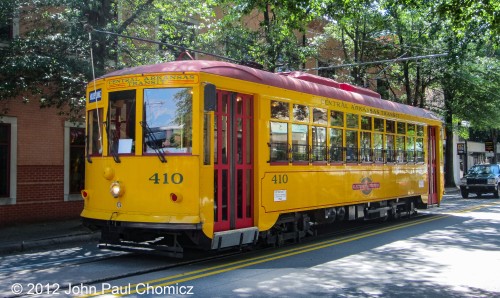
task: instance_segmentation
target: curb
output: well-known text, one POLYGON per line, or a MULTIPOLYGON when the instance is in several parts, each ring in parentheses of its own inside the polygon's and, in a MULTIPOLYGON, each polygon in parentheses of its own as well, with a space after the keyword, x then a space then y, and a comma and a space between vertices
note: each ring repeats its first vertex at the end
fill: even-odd
POLYGON ((58 237, 44 239, 23 241, 15 243, 7 243, 0 246, 0 254, 4 254, 14 252, 21 252, 34 249, 45 248, 56 245, 71 243, 79 242, 83 242, 97 240, 100 238, 100 232, 90 234, 84 234, 70 235, 58 237))

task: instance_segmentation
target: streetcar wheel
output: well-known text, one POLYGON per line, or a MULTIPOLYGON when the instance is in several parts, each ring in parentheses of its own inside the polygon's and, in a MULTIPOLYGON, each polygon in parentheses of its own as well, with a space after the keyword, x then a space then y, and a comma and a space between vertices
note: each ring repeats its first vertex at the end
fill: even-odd
POLYGON ((469 193, 465 190, 463 190, 462 189, 461 194, 464 199, 468 198, 469 193))

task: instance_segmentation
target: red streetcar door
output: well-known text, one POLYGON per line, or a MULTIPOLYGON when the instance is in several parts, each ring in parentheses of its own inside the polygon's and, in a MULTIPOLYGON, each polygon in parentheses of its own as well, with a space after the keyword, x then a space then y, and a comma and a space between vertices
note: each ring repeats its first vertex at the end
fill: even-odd
POLYGON ((252 152, 253 144, 253 97, 249 95, 217 90, 217 105, 215 113, 214 134, 215 138, 214 179, 214 232, 253 226, 253 156, 252 152))
POLYGON ((428 166, 429 188, 429 194, 428 205, 436 204, 438 203, 437 198, 438 177, 437 173, 438 173, 437 169, 436 156, 437 155, 436 128, 434 127, 428 127, 428 166))

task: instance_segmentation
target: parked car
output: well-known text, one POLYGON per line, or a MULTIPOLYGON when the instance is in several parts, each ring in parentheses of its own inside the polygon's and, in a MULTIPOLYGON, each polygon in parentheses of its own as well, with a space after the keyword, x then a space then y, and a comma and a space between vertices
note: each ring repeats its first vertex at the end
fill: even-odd
POLYGON ((469 169, 468 171, 461 180, 460 190, 461 188, 461 194, 463 198, 468 198, 470 193, 474 193, 478 196, 487 193, 492 193, 495 198, 500 198, 500 165, 496 164, 478 164, 469 169))

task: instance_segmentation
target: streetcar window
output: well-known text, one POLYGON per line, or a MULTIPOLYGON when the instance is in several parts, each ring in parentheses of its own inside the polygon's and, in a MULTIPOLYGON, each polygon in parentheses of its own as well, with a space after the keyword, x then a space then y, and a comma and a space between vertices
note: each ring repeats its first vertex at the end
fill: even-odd
POLYGON ((330 128, 330 161, 333 162, 342 162, 343 160, 343 130, 341 129, 330 128))
POLYGON ((402 122, 397 122, 397 133, 400 134, 406 134, 406 123, 402 122))
POLYGON ((332 111, 334 110, 330 111, 330 124, 333 126, 344 127, 344 113, 339 111, 332 111))
POLYGON ((296 124, 292 124, 292 157, 293 161, 308 161, 308 125, 296 124))
POLYGON ((407 162, 415 162, 415 138, 413 137, 408 137, 406 138, 407 154, 407 162))
POLYGON ((349 114, 349 112, 346 116, 347 128, 358 128, 359 126, 358 119, 358 115, 354 114, 349 114))
POLYGON ((103 119, 103 109, 95 109, 88 112, 88 123, 87 134, 88 132, 87 153, 89 155, 102 155, 102 138, 101 138, 103 126, 102 127, 103 119))
POLYGON ((293 111, 294 121, 305 122, 309 122, 309 109, 308 107, 304 105, 294 104, 293 107, 293 111))
POLYGON ((366 130, 372 130, 372 117, 366 116, 362 116, 361 119, 361 129, 366 130))
POLYGON ((363 162, 368 162, 372 161, 371 156, 371 133, 369 132, 363 132, 365 131, 361 132, 361 146, 360 150, 361 156, 363 162))
POLYGON ((423 138, 417 138, 416 141, 415 146, 416 162, 424 162, 424 143, 423 138))
POLYGON ((313 108, 313 123, 320 124, 327 124, 327 110, 325 109, 317 108, 313 108))
POLYGON ((272 119, 285 120, 289 120, 289 103, 278 101, 271 100, 271 117, 272 119))
MULTIPOLYGON (((326 128, 324 127, 319 127, 313 126, 312 129, 312 160, 318 162, 325 162, 327 161, 327 157, 326 134, 326 128)), ((326 116, 326 111, 325 114, 326 116)))
POLYGON ((423 137, 424 135, 424 127, 421 125, 417 125, 417 136, 423 137))
POLYGON ((373 158, 375 162, 382 162, 384 161, 383 152, 383 134, 377 133, 375 133, 373 137, 373 158))
POLYGON ((389 133, 393 133, 397 132, 395 130, 395 121, 390 120, 386 120, 386 132, 389 133))
POLYGON ((135 110, 136 90, 127 90, 125 91, 109 92, 109 106, 107 122, 108 142, 109 142, 108 153, 112 155, 117 154, 129 154, 135 152, 135 110))
POLYGON ((271 122, 270 141, 270 162, 288 162, 288 124, 279 122, 271 122))
POLYGON ((394 149, 394 135, 388 135, 390 134, 386 135, 385 149, 386 151, 386 162, 395 162, 395 153, 396 153, 394 149))
POLYGON ((143 119, 145 124, 144 145, 143 149, 145 153, 154 153, 156 149, 166 153, 192 153, 192 88, 160 88, 158 89, 144 89, 144 114, 143 119))
POLYGON ((412 136, 416 136, 416 134, 415 125, 413 124, 407 124, 407 135, 412 136))
POLYGON ((379 118, 374 118, 374 129, 375 131, 384 132, 384 120, 379 118))
POLYGON ((396 162, 403 163, 401 162, 406 162, 405 155, 405 137, 403 136, 397 136, 396 139, 396 162))
POLYGON ((346 162, 358 162, 358 131, 351 130, 347 130, 346 133, 346 162))

